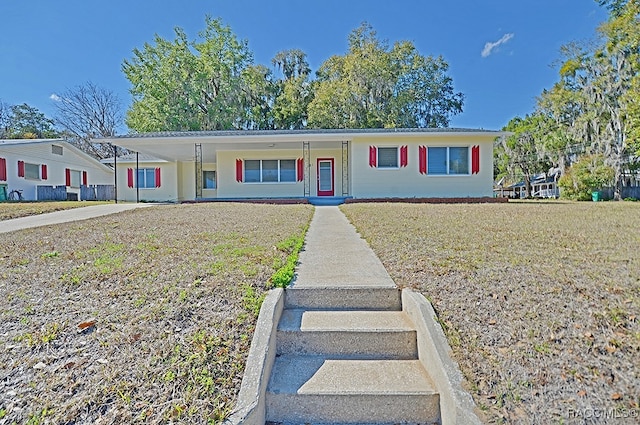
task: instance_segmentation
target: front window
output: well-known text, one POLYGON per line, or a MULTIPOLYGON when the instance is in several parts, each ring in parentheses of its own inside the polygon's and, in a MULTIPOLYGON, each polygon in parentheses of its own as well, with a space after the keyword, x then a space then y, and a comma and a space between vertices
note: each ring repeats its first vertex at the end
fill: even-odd
POLYGON ((40 178, 40 165, 36 164, 24 163, 25 169, 25 178, 30 179, 39 180, 40 178))
POLYGON ((216 189, 216 172, 214 171, 203 171, 203 188, 206 189, 216 189))
POLYGON ((74 170, 70 170, 70 187, 79 188, 81 185, 81 171, 74 170))
POLYGON ((429 147, 427 156, 428 174, 433 175, 464 175, 469 174, 469 160, 468 147, 429 147))
POLYGON ((138 188, 156 188, 156 169, 152 168, 142 168, 138 170, 138 188))
POLYGON ((469 162, 468 147, 449 147, 449 174, 469 174, 469 162))
POLYGON ((378 159, 377 157, 377 168, 398 168, 398 147, 379 147, 377 150, 378 159))
POLYGON ((267 182, 296 182, 296 162, 294 158, 290 160, 244 160, 244 182, 250 183, 267 182))

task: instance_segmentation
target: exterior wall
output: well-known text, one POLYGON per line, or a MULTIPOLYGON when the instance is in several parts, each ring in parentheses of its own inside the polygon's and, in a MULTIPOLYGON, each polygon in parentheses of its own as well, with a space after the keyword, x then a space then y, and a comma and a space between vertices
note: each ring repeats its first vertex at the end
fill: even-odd
MULTIPOLYGON (((160 187, 150 188, 139 188, 139 200, 142 202, 175 202, 179 200, 178 193, 178 163, 162 161, 154 162, 141 161, 139 164, 139 169, 148 168, 160 168, 161 183, 160 187)), ((135 177, 136 162, 117 162, 118 200, 128 202, 136 202, 137 198, 137 193, 135 177), (133 187, 129 187, 128 174, 128 169, 132 169, 134 176, 133 187)))
MULTIPOLYGON (((216 173, 216 188, 214 189, 205 189, 203 186, 202 194, 203 198, 215 198, 219 195, 217 195, 218 179, 217 172, 217 168, 216 164, 212 163, 204 163, 202 166, 202 170, 205 171, 215 171, 216 173)), ((195 192, 195 188, 194 186, 194 190, 195 192)))
MULTIPOLYGON (((236 181, 236 160, 298 159, 303 158, 302 143, 299 150, 276 150, 222 151, 217 153, 217 190, 215 194, 217 198, 289 198, 305 197, 304 181, 292 182, 264 183, 248 183, 236 181)), ((338 149, 324 149, 310 148, 310 163, 304 166, 305 173, 309 173, 310 183, 310 196, 317 196, 317 159, 334 159, 334 188, 335 196, 342 196, 342 151, 338 149)), ((203 190, 203 197, 213 197, 208 195, 213 193, 203 190)), ((203 170, 208 169, 203 164, 203 170)))
POLYGON ((433 197, 453 198, 458 197, 493 197, 493 136, 458 136, 394 138, 392 135, 387 138, 368 139, 364 138, 355 139, 352 143, 350 157, 352 170, 351 177, 352 197, 357 198, 379 198, 402 197, 410 198, 433 197), (419 146, 434 147, 469 147, 469 163, 470 173, 463 175, 437 175, 421 174, 419 168, 419 146), (369 163, 369 146, 384 147, 396 147, 407 146, 407 166, 389 169, 371 167, 369 163), (479 145, 479 172, 471 175, 471 147, 479 145))
POLYGON ((304 182, 247 183, 236 181, 236 159, 248 160, 271 159, 295 159, 302 158, 302 149, 298 150, 260 150, 238 151, 219 151, 217 154, 217 182, 218 186, 217 193, 217 198, 269 198, 304 197, 304 182))
POLYGON ((318 159, 334 159, 334 196, 343 196, 342 189, 343 178, 342 171, 342 153, 341 149, 320 149, 311 147, 310 152, 310 162, 309 167, 305 166, 305 172, 308 170, 310 174, 310 196, 318 196, 318 159))
POLYGON ((177 179, 175 183, 177 188, 177 200, 180 201, 191 200, 195 199, 196 192, 195 189, 195 163, 191 162, 177 162, 177 179))
MULTIPOLYGON (((0 181, 0 184, 8 184, 7 192, 15 189, 21 191, 25 200, 37 200, 37 186, 66 186, 66 168, 81 173, 86 172, 88 185, 113 185, 114 178, 112 170, 87 155, 79 152, 66 143, 62 142, 35 142, 13 143, 4 145, 0 142, 0 157, 6 160, 7 181, 0 181), (18 177, 18 161, 24 161, 25 163, 38 165, 40 169, 39 178, 18 177), (62 155, 52 153, 52 145, 62 146, 62 155), (43 176, 42 165, 46 165, 46 180, 43 176)), ((67 187, 67 193, 77 193, 80 200, 80 187, 67 187)))

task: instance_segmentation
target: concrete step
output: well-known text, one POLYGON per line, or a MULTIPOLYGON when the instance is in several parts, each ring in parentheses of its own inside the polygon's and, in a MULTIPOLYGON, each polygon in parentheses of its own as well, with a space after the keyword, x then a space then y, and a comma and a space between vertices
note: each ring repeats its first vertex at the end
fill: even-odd
POLYGON ((400 311, 310 311, 299 309, 285 309, 278 325, 276 341, 278 354, 323 354, 334 357, 368 359, 418 359, 416 330, 406 314, 400 311))
POLYGON ((267 422, 320 424, 337 423, 403 423, 428 424, 440 422, 439 396, 421 363, 417 360, 333 360, 320 356, 291 356, 281 355, 276 360, 266 393, 266 418, 267 422))
POLYGON ((398 311, 402 309, 401 298, 401 291, 397 288, 390 288, 375 286, 355 286, 351 287, 293 287, 285 289, 285 308, 292 309, 319 310, 357 310, 398 311))

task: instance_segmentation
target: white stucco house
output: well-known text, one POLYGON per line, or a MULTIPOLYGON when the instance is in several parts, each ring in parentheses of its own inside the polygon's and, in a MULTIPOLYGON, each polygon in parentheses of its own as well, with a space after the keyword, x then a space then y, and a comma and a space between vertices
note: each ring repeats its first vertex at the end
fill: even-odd
POLYGON ((493 140, 502 134, 496 130, 446 129, 275 130, 147 133, 127 135, 95 140, 101 143, 110 143, 135 153, 117 160, 116 169, 118 199, 128 201, 173 201, 259 199, 278 199, 289 198, 313 200, 383 199, 390 198, 481 198, 493 196, 493 140))
POLYGON ((7 195, 13 190, 21 191, 24 200, 42 200, 44 195, 55 191, 64 195, 65 199, 83 200, 83 194, 87 194, 87 188, 94 189, 98 186, 113 186, 114 178, 114 171, 94 158, 62 139, 12 139, 10 140, 0 140, 0 194, 0 200, 7 199, 7 195))

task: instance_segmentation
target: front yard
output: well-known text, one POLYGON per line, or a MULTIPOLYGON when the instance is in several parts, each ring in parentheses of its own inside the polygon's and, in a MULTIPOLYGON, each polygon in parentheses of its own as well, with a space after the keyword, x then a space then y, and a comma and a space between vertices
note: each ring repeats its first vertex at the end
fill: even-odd
MULTIPOLYGON (((260 303, 273 273, 285 264, 290 249, 304 233, 314 209, 307 205, 216 204, 156 206, 80 222, 0 234, 0 374, 0 424, 25 423, 220 423, 234 407, 260 303)), ((415 287, 432 301, 475 400, 487 423, 607 423, 602 414, 618 414, 615 424, 636 423, 640 400, 640 257, 640 203, 592 203, 534 202, 501 204, 352 204, 341 207, 374 249, 398 285, 415 287)))
POLYGON ((607 423, 604 414, 617 415, 615 423, 636 423, 640 410, 640 203, 581 203, 541 202, 476 205, 352 204, 341 208, 372 247, 398 285, 414 287, 432 301, 452 347, 454 355, 468 381, 468 388, 489 423, 529 424, 536 423, 607 423))
POLYGON ((302 237, 314 210, 309 206, 287 206, 232 204, 156 206, 80 222, 0 234, 0 361, 0 424, 180 423, 185 424, 219 423, 234 407, 259 307, 270 276, 284 265, 294 242, 302 237))

